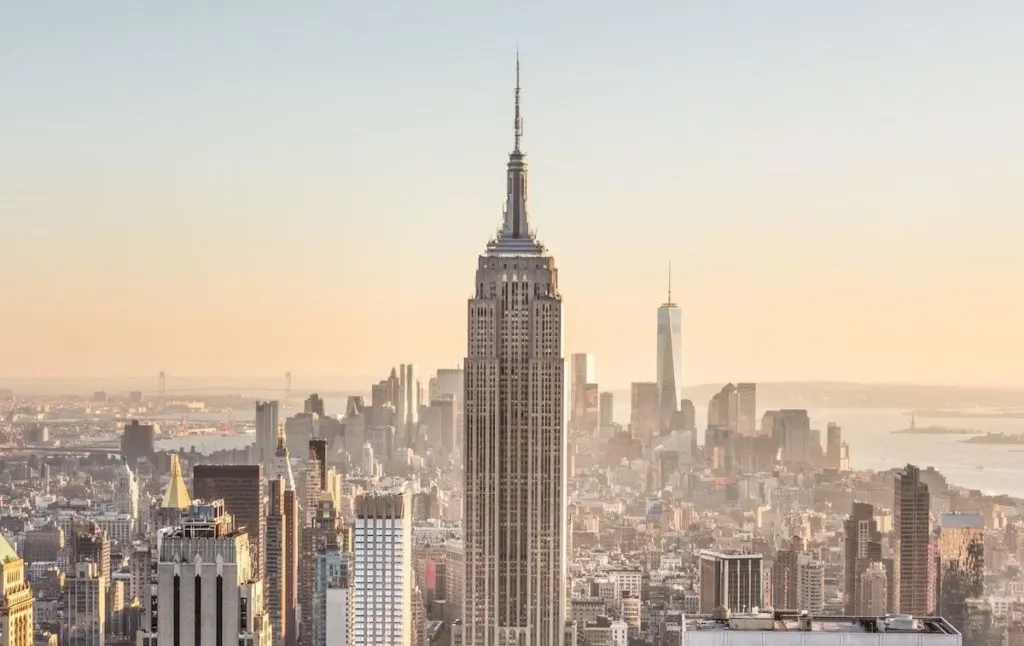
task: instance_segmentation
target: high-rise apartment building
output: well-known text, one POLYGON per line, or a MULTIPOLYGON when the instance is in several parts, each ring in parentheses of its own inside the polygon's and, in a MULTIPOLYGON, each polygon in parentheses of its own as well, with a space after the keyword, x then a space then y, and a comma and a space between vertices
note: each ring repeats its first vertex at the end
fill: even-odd
POLYGON ((271 628, 263 602, 263 583, 253 570, 247 532, 235 530, 224 500, 196 501, 183 516, 180 527, 162 537, 157 572, 156 631, 140 634, 137 643, 141 646, 200 646, 212 644, 226 646, 271 646, 271 628))
POLYGON ((898 561, 897 582, 897 610, 902 613, 923 617, 933 612, 934 588, 929 573, 935 571, 930 567, 929 542, 931 533, 930 510, 930 498, 927 484, 921 481, 919 469, 913 465, 908 465, 895 476, 894 531, 898 543, 897 554, 898 561))
POLYGON ((257 401, 255 405, 255 452, 258 463, 266 463, 272 459, 278 443, 279 413, 279 403, 275 401, 257 401))
POLYGON ((763 555, 755 554, 701 550, 700 555, 700 593, 699 606, 701 614, 709 614, 722 606, 733 612, 751 612, 753 608, 763 607, 763 555))
POLYGON ((790 541, 789 547, 776 551, 776 557, 771 569, 772 603, 776 610, 795 610, 800 608, 798 598, 798 560, 805 550, 804 540, 795 535, 790 541))
POLYGON ((269 481, 269 495, 264 545, 266 570, 265 577, 265 603, 273 631, 272 646, 293 646, 296 642, 298 627, 297 623, 298 583, 298 564, 300 532, 294 486, 292 481, 279 477, 269 481))
MULTIPOLYGON (((251 571, 254 578, 260 579, 265 569, 264 553, 262 549, 263 539, 266 532, 266 482, 264 478, 263 463, 255 465, 196 465, 193 470, 193 498, 205 500, 223 499, 228 514, 232 516, 234 527, 238 530, 244 529, 248 534, 249 545, 246 550, 253 560, 251 571)), ((274 426, 275 446, 277 446, 277 430, 274 426)), ((273 450, 268 457, 268 461, 273 459, 273 450)))
POLYGON ((80 562, 72 565, 70 575, 65 580, 64 586, 65 600, 65 615, 62 629, 61 644, 65 646, 104 646, 105 641, 107 612, 106 608, 107 590, 106 584, 97 565, 92 562, 80 562))
POLYGON ((316 557, 316 579, 314 601, 314 633, 313 646, 349 646, 349 637, 352 633, 354 618, 349 581, 352 571, 352 553, 339 544, 329 544, 316 557))
POLYGON ((892 570, 890 560, 888 569, 883 562, 874 562, 861 574, 857 594, 857 606, 861 611, 858 616, 881 617, 889 614, 888 609, 892 607, 889 581, 892 570))
POLYGON ((25 577, 24 562, 7 539, 0 533, 0 571, 3 575, 2 590, 2 604, 0 604, 0 629, 3 633, 0 637, 0 646, 32 646, 34 642, 35 619, 34 614, 34 595, 30 586, 25 577))
MULTIPOLYGON (((300 524, 304 527, 309 526, 315 518, 322 491, 328 488, 326 458, 326 441, 318 439, 310 439, 307 444, 307 458, 303 467, 300 503, 303 513, 303 519, 300 524)), ((311 562, 308 567, 312 568, 311 562)))
POLYGON ((756 383, 739 383, 736 387, 736 406, 737 410, 736 419, 736 432, 742 436, 752 436, 756 434, 758 421, 756 417, 756 383))
POLYGON ((981 514, 947 512, 939 515, 936 549, 938 562, 937 575, 938 592, 937 599, 937 613, 946 619, 962 632, 967 631, 968 617, 968 599, 982 598, 984 591, 984 518, 981 514))
POLYGON ((657 375, 656 379, 659 401, 659 428, 663 431, 669 430, 674 414, 678 409, 682 384, 681 370, 682 366, 682 318, 681 309, 672 301, 671 276, 670 270, 667 299, 657 310, 657 353, 656 357, 657 375))
POLYGON ((312 440, 309 446, 309 460, 306 466, 307 497, 306 508, 307 517, 301 531, 301 540, 298 570, 298 605, 300 609, 299 646, 313 646, 316 628, 314 615, 316 607, 314 600, 316 593, 316 556, 329 545, 340 543, 340 528, 332 494, 329 490, 324 465, 326 458, 325 447, 320 440, 312 440))
POLYGON ((823 562, 806 553, 798 554, 797 561, 796 592, 797 604, 796 608, 802 611, 805 610, 813 614, 819 614, 824 610, 825 596, 825 566, 823 562))
POLYGON ((356 515, 353 529, 352 630, 349 642, 352 646, 412 646, 413 613, 412 604, 413 573, 411 496, 408 492, 396 493, 378 493, 363 494, 356 500, 356 515))
POLYGON ((522 130, 517 66, 514 148, 507 164, 507 197, 503 225, 478 261, 473 297, 468 301, 468 345, 465 365, 464 502, 464 532, 466 569, 463 638, 467 645, 528 644, 532 646, 559 646, 563 643, 567 592, 567 439, 564 429, 565 364, 562 352, 562 304, 554 258, 531 231, 528 213, 526 158, 520 147, 522 130))
MULTIPOLYGON (((882 559, 882 536, 874 515, 874 507, 870 504, 856 501, 852 504, 851 513, 844 522, 844 612, 850 616, 858 616, 867 614, 867 608, 878 607, 877 589, 871 586, 872 597, 869 601, 863 597, 862 592, 864 585, 862 580, 868 570, 873 570, 876 563, 884 569, 892 569, 892 561, 882 559)), ((886 599, 882 606, 892 611, 892 599, 886 599)), ((878 585, 876 578, 874 586, 878 585)))

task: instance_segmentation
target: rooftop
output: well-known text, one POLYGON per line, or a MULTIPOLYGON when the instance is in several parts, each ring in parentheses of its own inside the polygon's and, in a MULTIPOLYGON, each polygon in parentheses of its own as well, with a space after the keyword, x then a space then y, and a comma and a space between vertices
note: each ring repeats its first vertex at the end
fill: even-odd
POLYGON ((883 617, 862 617, 835 615, 812 616, 793 612, 737 614, 727 618, 709 616, 687 617, 687 629, 700 631, 719 630, 755 632, 775 631, 782 632, 818 632, 841 633, 901 633, 959 635, 958 631, 946 620, 940 617, 914 617, 907 615, 891 615, 883 617))
POLYGON ((8 562, 18 560, 21 558, 6 537, 0 534, 0 562, 8 562))

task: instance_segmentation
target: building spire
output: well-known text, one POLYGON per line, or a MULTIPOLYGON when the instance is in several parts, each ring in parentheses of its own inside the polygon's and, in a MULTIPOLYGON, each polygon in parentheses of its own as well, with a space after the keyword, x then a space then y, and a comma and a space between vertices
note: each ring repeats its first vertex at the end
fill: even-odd
POLYGON ((667 298, 662 307, 676 307, 676 306, 672 299, 672 266, 671 261, 668 262, 667 291, 667 298))
POLYGON ((516 84, 514 94, 514 149, 509 156, 507 171, 507 191, 505 211, 505 220, 501 236, 506 239, 529 240, 533 238, 529 226, 527 200, 527 176, 525 156, 521 149, 522 125, 522 114, 519 53, 517 48, 516 57, 516 84))
POLYGON ((670 303, 672 302, 672 274, 671 261, 669 261, 668 266, 668 285, 667 302, 670 303))
POLYGON ((520 145, 523 129, 521 113, 521 102, 520 69, 519 52, 517 46, 516 53, 516 83, 514 95, 514 112, 515 116, 514 127, 514 152, 520 153, 520 145))

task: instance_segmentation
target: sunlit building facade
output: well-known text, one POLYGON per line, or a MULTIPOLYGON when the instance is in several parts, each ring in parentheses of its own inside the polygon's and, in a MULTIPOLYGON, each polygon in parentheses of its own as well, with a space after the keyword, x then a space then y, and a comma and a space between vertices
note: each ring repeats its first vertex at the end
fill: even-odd
POLYGON ((667 430, 675 413, 678 409, 680 400, 682 356, 682 311, 672 300, 670 276, 667 301, 658 308, 657 315, 657 383, 661 424, 662 430, 667 430))
POLYGON ((554 259, 531 231, 527 207, 527 165, 520 144, 522 127, 517 79, 516 97, 515 145, 507 166, 507 198, 503 225, 479 259, 473 296, 468 303, 468 348, 465 362, 464 529, 466 571, 463 642, 467 646, 502 645, 561 646, 566 613, 566 471, 567 449, 564 416, 565 363, 562 352, 562 305, 554 259))

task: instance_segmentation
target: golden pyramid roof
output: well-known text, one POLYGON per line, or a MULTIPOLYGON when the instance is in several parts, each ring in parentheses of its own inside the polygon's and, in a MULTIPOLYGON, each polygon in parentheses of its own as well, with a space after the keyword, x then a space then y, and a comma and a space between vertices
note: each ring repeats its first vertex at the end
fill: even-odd
POLYGON ((191 503, 191 499, 186 487, 181 471, 180 463, 177 455, 170 455, 171 465, 171 476, 170 481, 163 495, 162 504, 162 508, 188 509, 191 503))

